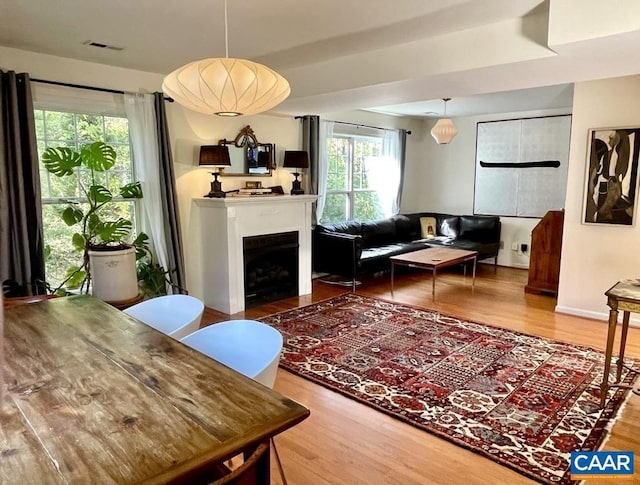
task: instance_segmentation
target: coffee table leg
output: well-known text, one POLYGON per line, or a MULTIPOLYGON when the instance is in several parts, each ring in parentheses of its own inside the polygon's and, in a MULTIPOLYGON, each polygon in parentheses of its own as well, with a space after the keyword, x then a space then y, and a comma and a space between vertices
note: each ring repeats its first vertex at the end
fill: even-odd
POLYGON ((472 285, 472 290, 474 289, 475 285, 476 267, 477 260, 477 256, 476 255, 473 259, 473 266, 472 285))
POLYGON ((392 260, 391 265, 391 296, 393 296, 394 290, 394 264, 392 260))
POLYGON ((435 299, 435 289, 436 273, 436 269, 434 266, 432 274, 432 299, 435 299))

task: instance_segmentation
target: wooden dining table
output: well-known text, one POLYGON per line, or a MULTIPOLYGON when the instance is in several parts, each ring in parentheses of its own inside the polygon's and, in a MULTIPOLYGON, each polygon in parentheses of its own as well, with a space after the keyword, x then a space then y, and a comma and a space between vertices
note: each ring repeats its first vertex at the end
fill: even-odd
MULTIPOLYGON (((0 408, 0 484, 125 484, 191 483, 206 470, 241 452, 248 450, 304 420, 310 413, 304 406, 248 378, 90 296, 72 296, 5 308, 4 348, 5 352, 4 377, 7 390, 0 408)), ((261 483, 269 483, 268 463, 261 483)))

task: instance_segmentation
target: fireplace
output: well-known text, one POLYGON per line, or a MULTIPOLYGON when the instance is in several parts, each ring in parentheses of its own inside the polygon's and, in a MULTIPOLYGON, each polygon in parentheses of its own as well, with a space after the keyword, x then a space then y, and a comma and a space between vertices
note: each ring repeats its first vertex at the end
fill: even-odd
POLYGON ((244 281, 245 285, 245 308, 250 308, 262 304, 298 295, 298 251, 299 247, 297 231, 251 236, 243 238, 244 281))
MULTIPOLYGON (((208 307, 230 315, 244 311, 248 300, 257 301, 256 297, 244 298, 247 289, 253 294, 253 285, 250 289, 245 282, 247 260, 245 256, 245 240, 248 241, 251 264, 256 256, 261 257, 265 246, 270 246, 272 241, 277 241, 276 246, 294 246, 281 248, 273 255, 282 268, 276 271, 283 279, 287 273, 294 280, 297 274, 297 283, 290 284, 275 280, 281 292, 277 296, 284 298, 284 290, 289 289, 285 297, 310 294, 312 289, 311 276, 311 238, 312 204, 318 197, 314 195, 280 195, 267 197, 251 197, 199 198, 195 199, 190 219, 188 245, 185 251, 187 267, 187 281, 190 294, 202 299, 208 307), (254 236, 264 237, 262 242, 255 243, 254 236)), ((274 290, 269 290, 261 288, 260 298, 275 297, 274 290)))

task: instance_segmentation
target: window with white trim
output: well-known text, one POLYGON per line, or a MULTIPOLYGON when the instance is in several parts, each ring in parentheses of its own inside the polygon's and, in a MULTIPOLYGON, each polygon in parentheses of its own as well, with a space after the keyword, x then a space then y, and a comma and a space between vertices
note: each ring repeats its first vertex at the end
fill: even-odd
POLYGON ((380 196, 372 180, 372 174, 368 165, 381 157, 383 140, 381 136, 358 135, 346 133, 334 133, 333 137, 327 139, 328 169, 326 188, 326 199, 321 223, 327 223, 354 220, 360 221, 381 219, 385 217, 386 211, 382 204, 380 196))
MULTIPOLYGON (((131 155, 128 121, 123 110, 114 107, 119 103, 111 103, 110 99, 119 95, 96 93, 87 93, 83 96, 84 90, 74 90, 73 99, 68 93, 70 88, 64 88, 36 85, 34 92, 34 112, 40 168, 40 177, 42 200, 44 243, 48 256, 45 262, 47 282, 55 287, 63 281, 66 269, 73 265, 79 265, 82 255, 73 249, 71 239, 77 228, 67 226, 59 215, 70 201, 77 202, 84 211, 87 206, 78 184, 90 185, 89 171, 83 167, 77 168, 76 177, 57 177, 46 170, 41 161, 43 152, 49 147, 64 146, 77 150, 93 141, 104 141, 117 151, 117 164, 107 173, 100 173, 96 182, 104 185, 115 193, 120 186, 135 181, 134 168, 131 155)), ((135 223, 136 201, 122 199, 104 208, 104 214, 115 218, 122 217, 135 223)))

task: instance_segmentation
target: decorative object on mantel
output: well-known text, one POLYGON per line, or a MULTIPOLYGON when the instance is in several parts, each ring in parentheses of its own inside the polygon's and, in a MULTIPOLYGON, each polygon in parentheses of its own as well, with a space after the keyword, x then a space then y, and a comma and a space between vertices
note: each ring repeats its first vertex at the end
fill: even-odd
MULTIPOLYGON (((211 166, 216 167, 229 166, 231 165, 228 148, 226 146, 216 145, 207 145, 200 147, 199 166, 211 166)), ((204 197, 225 197, 226 193, 222 189, 221 183, 218 179, 220 171, 216 172, 212 172, 214 179, 211 183, 211 191, 204 197)))
POLYGON ((304 194, 304 191, 301 187, 301 181, 297 178, 301 175, 298 170, 299 169, 309 168, 309 159, 307 151, 299 150, 294 151, 285 151, 283 166, 285 168, 292 168, 296 169, 293 174, 295 178, 292 185, 291 195, 297 195, 304 194))
POLYGON ((260 143, 250 125, 246 125, 238 133, 233 140, 222 139, 218 141, 218 144, 228 147, 231 162, 231 166, 225 169, 222 175, 229 176, 271 176, 273 168, 275 170, 275 145, 272 143, 260 143))
POLYGON ((453 138, 457 135, 457 130, 450 118, 446 118, 446 103, 452 98, 442 98, 444 102, 444 118, 439 119, 432 129, 431 134, 438 144, 446 144, 450 143, 453 138))
POLYGON ((288 97, 290 93, 289 82, 279 74, 266 66, 245 59, 229 58, 227 12, 227 1, 224 0, 225 58, 210 58, 185 64, 165 77, 162 86, 163 91, 181 105, 194 111, 222 116, 234 116, 255 114, 270 110, 288 97))

